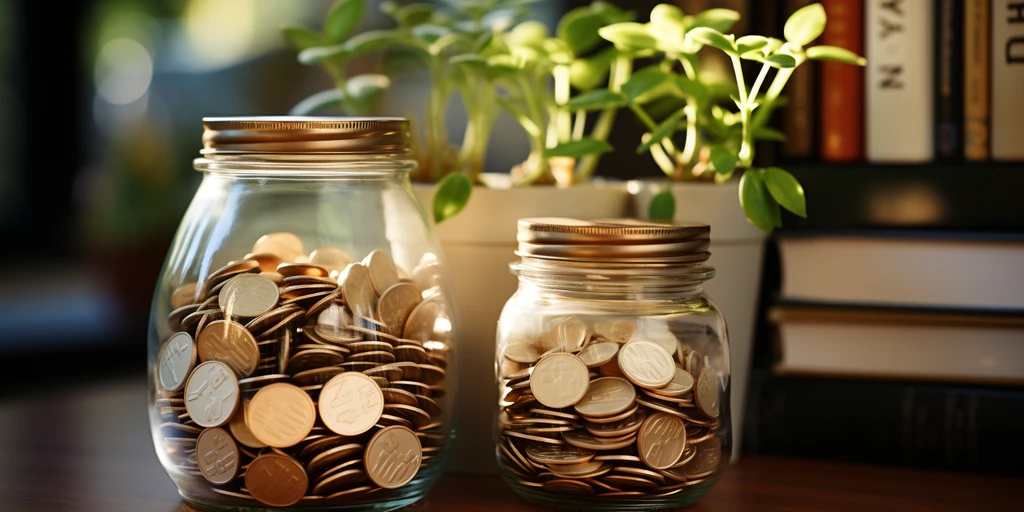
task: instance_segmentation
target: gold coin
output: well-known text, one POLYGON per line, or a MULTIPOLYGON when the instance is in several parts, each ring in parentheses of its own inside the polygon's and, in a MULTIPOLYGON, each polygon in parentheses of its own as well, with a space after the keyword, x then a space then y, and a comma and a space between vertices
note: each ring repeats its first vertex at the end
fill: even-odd
POLYGON ((619 345, 611 342, 600 342, 589 345, 580 352, 578 356, 589 368, 598 367, 610 361, 617 353, 619 349, 619 345))
POLYGON ((547 407, 558 409, 570 406, 580 401, 588 390, 589 378, 587 367, 579 358, 574 355, 565 353, 556 353, 540 360, 534 369, 530 378, 530 388, 537 400, 547 407))
POLYGON ((635 322, 631 320, 620 320, 613 322, 599 322, 595 323, 594 330, 596 334, 611 341, 619 344, 623 344, 629 341, 637 327, 635 322))
MULTIPOLYGON (((625 475, 608 475, 603 477, 603 480, 608 483, 621 487, 639 489, 653 489, 659 487, 657 482, 640 477, 625 475)), ((634 496, 637 494, 631 494, 628 496, 634 496)), ((643 492, 638 495, 643 496, 643 492)))
POLYGON ((412 271, 411 275, 411 279, 414 285, 421 290, 428 290, 440 285, 442 272, 440 262, 433 253, 425 253, 420 261, 412 271))
POLYGON ((332 278, 337 278, 344 269, 351 263, 355 261, 347 252, 339 248, 333 247, 320 247, 312 252, 309 256, 311 264, 319 266, 328 270, 332 278))
POLYGON ((618 438, 603 440, 585 432, 575 431, 562 433, 562 438, 569 444, 581 448, 589 450, 614 450, 626 447, 634 443, 636 436, 628 436, 624 439, 618 438))
POLYGON ((599 461, 589 461, 585 462, 570 464, 556 464, 549 466, 549 470, 556 476, 568 478, 580 478, 598 476, 597 474, 603 474, 610 470, 611 466, 599 461))
POLYGON ((285 232, 278 232, 265 235, 258 239, 254 245, 251 252, 254 255, 267 254, 276 256, 282 260, 291 262, 298 261, 299 257, 304 257, 306 252, 301 239, 293 233, 285 232))
POLYGON ((518 343, 507 345, 502 353, 505 358, 514 362, 526 364, 533 364, 539 359, 541 354, 537 351, 536 347, 531 344, 525 343, 518 343))
POLYGON ((237 378, 229 366, 219 361, 210 361, 198 365, 192 372, 187 381, 185 388, 185 405, 188 415, 198 425, 204 427, 218 427, 228 422, 235 412, 239 399, 239 390, 237 378))
POLYGON ((587 329, 585 324, 577 318, 568 318, 556 321, 545 333, 541 335, 538 341, 542 350, 549 351, 560 348, 567 351, 575 351, 581 348, 587 337, 587 329))
MULTIPOLYGON (((590 382, 585 394, 574 406, 575 410, 581 414, 590 417, 602 417, 616 415, 632 407, 636 399, 636 390, 628 380, 616 377, 601 377, 590 382)), ((536 379, 536 368, 531 380, 536 379)))
POLYGON ((413 431, 403 426, 391 426, 378 431, 371 439, 367 445, 364 456, 364 462, 367 474, 372 482, 385 489, 395 489, 403 486, 412 480, 418 471, 421 464, 422 448, 419 440, 413 431))
POLYGON ((279 265, 276 270, 285 278, 297 276, 304 276, 322 278, 329 278, 330 274, 328 270, 316 265, 305 263, 296 263, 283 263, 279 265))
POLYGON ((566 443, 563 439, 534 435, 511 430, 505 432, 506 435, 523 439, 556 445, 561 445, 566 443))
POLYGON ((618 466, 614 468, 615 472, 639 477, 657 482, 659 485, 665 485, 666 481, 665 477, 659 473, 649 469, 626 466, 618 466))
POLYGON ((717 383, 717 379, 714 371, 709 368, 703 368, 697 380, 696 390, 694 394, 696 403, 700 411, 710 418, 717 418, 719 414, 719 389, 717 383))
POLYGON ((686 429, 683 420, 678 417, 663 413, 655 413, 647 418, 638 434, 637 443, 639 455, 645 464, 652 468, 662 470, 670 468, 682 458, 686 445, 686 429))
POLYGON ((369 273, 370 283, 377 294, 381 294, 399 281, 396 268, 393 260, 388 254, 380 250, 374 250, 363 259, 362 264, 368 269, 369 273))
POLYGON ((161 386, 168 392, 175 392, 180 390, 185 384, 187 377, 196 363, 197 351, 191 336, 184 332, 178 332, 171 336, 160 351, 158 358, 159 364, 158 375, 161 386))
POLYGON ((257 392, 251 401, 247 421, 249 427, 255 437, 261 442, 271 447, 283 448, 293 446, 303 440, 310 432, 314 425, 316 417, 315 407, 313 401, 306 392, 296 386, 286 383, 274 383, 264 387, 257 392))
POLYGON ((253 460, 249 465, 245 474, 245 486, 253 498, 269 506, 276 507, 288 507, 298 502, 306 493, 308 486, 308 476, 299 462, 287 456, 276 453, 266 453, 253 460))
POLYGON ((685 394, 692 390, 694 383, 694 378, 683 369, 676 367, 673 379, 665 386, 660 388, 652 389, 651 392, 660 395, 664 395, 668 397, 677 397, 685 394))
POLYGON ((377 302, 377 318, 386 325, 387 332, 396 336, 401 336, 404 332, 405 323, 411 312, 422 300, 420 292, 414 285, 407 283, 396 283, 382 292, 377 302))
POLYGON ((275 273, 278 266, 283 262, 282 258, 276 255, 267 253, 259 254, 254 254, 250 253, 245 259, 251 259, 257 261, 261 272, 261 274, 275 273))
POLYGON ((255 371, 259 360, 259 348, 252 334, 241 324, 227 320, 219 320, 209 323, 198 335, 198 354, 201 361, 220 361, 225 363, 239 376, 248 377, 255 371))
POLYGON ((413 309, 406 321, 402 337, 403 338, 424 343, 430 341, 446 342, 450 339, 451 324, 441 295, 437 294, 426 298, 413 309))
POLYGON ((635 340, 625 344, 619 351, 618 362, 621 369, 628 379, 639 386, 651 389, 659 388, 668 384, 675 377, 675 366, 671 354, 655 343, 643 340, 635 340))
POLYGON ((229 429, 236 440, 243 445, 252 448, 260 449, 266 447, 267 445, 258 440, 252 433, 248 426, 246 419, 251 402, 245 399, 232 418, 229 423, 229 429))
POLYGON ((198 436, 196 448, 197 463, 203 477, 212 484, 221 485, 231 482, 237 476, 239 468, 239 453, 238 448, 231 436, 221 428, 210 428, 205 430, 198 436))
POLYGON ((640 429, 646 418, 646 414, 643 410, 639 410, 638 412, 631 416, 619 421, 610 423, 587 423, 586 428, 591 434, 598 437, 611 438, 624 436, 636 432, 640 429))
POLYGON ((194 283, 188 283, 177 288, 173 291, 170 300, 170 305, 172 310, 192 303, 195 298, 197 283, 193 282, 194 283))
POLYGON ((228 317, 252 318, 257 317, 273 309, 279 299, 279 290, 277 285, 270 279, 259 274, 249 274, 236 275, 220 291, 218 297, 218 304, 228 317))
POLYGON ((350 309, 356 314, 364 316, 372 316, 374 303, 377 295, 370 282, 370 274, 366 267, 359 263, 354 263, 347 266, 339 278, 343 298, 350 309))
POLYGON ((593 487, 584 482, 571 479, 554 479, 543 482, 543 490, 555 493, 564 494, 594 494, 593 487))
POLYGON ((689 479, 694 479, 703 478, 717 472, 723 460, 722 455, 721 438, 716 436, 697 445, 697 454, 691 463, 681 468, 683 474, 689 479))
POLYGON ((690 349, 687 353, 686 360, 686 371, 696 378, 699 377, 701 371, 704 365, 704 358, 695 350, 690 349))
POLYGON ((324 425, 337 434, 351 436, 361 434, 372 428, 379 420, 384 410, 384 396, 378 384, 371 378, 360 373, 351 372, 340 374, 332 378, 321 391, 319 399, 319 413, 324 425))
POLYGON ((309 474, 318 475, 342 461, 363 451, 364 447, 358 443, 349 443, 335 446, 320 453, 311 459, 307 466, 309 474))
POLYGON ((557 465, 558 464, 575 464, 587 462, 594 458, 596 452, 589 450, 581 449, 575 446, 567 445, 554 445, 536 442, 532 442, 527 445, 525 452, 526 456, 537 463, 557 465))

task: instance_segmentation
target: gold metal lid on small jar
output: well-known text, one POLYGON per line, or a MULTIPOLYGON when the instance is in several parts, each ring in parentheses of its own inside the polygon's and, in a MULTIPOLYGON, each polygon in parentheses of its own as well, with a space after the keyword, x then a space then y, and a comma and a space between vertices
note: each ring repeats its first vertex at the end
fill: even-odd
POLYGON ((519 220, 517 239, 519 243, 517 255, 564 261, 634 263, 671 263, 686 264, 703 262, 709 258, 710 226, 706 224, 692 223, 660 223, 627 219, 604 219, 589 221, 566 218, 528 218, 519 220))
POLYGON ((265 117, 208 117, 203 119, 203 155, 243 154, 406 154, 409 150, 409 132, 408 121, 402 118, 366 117, 320 117, 269 116, 265 117))

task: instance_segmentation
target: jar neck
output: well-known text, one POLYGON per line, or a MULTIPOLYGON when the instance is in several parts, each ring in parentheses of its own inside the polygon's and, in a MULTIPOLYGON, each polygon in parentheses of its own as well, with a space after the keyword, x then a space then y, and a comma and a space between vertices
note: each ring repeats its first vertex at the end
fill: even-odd
POLYGON ((416 167, 416 162, 410 159, 407 153, 355 154, 279 154, 265 153, 258 154, 247 153, 243 154, 228 154, 208 155, 194 160, 194 168, 208 175, 217 175, 221 177, 289 179, 301 180, 338 179, 382 180, 408 180, 409 172, 416 167))
POLYGON ((695 297, 703 294, 703 283, 714 276, 714 268, 698 263, 681 264, 637 263, 619 263, 562 261, 523 256, 519 262, 510 265, 511 272, 519 277, 520 287, 553 296, 597 300, 624 300, 677 301, 695 297))

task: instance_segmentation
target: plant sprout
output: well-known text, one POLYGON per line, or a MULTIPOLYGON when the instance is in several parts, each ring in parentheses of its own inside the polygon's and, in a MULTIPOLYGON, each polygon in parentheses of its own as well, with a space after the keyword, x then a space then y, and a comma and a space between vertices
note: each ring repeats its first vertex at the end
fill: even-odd
MULTIPOLYGON (((643 135, 637 153, 649 152, 661 170, 673 180, 698 179, 710 174, 717 181, 726 181, 738 169, 745 169, 740 180, 740 201, 749 222, 767 232, 781 226, 781 207, 803 217, 807 214, 802 185, 788 172, 778 167, 752 168, 756 139, 781 140, 782 134, 765 126, 771 111, 782 103, 780 95, 793 70, 808 59, 831 60, 863 66, 866 60, 845 49, 828 46, 805 47, 822 34, 827 20, 821 4, 811 4, 791 14, 784 27, 785 41, 757 35, 737 36, 725 33, 739 18, 739 12, 723 9, 712 9, 693 15, 686 15, 678 7, 662 4, 653 8, 648 24, 626 22, 606 26, 598 32, 622 51, 641 57, 655 57, 659 62, 635 72, 614 100, 630 109, 649 130, 643 135), (724 90, 701 74, 697 53, 706 47, 724 52, 731 62, 736 84, 724 90), (744 59, 760 63, 760 69, 749 87, 742 67, 744 59), (654 105, 678 104, 658 123, 649 110, 654 105), (728 92, 736 110, 722 108, 723 92, 728 92), (681 146, 676 144, 674 135, 681 130, 684 134, 681 146)), ((653 199, 648 214, 653 219, 671 219, 674 215, 674 199, 667 189, 653 199)), ((613 99, 616 91, 608 91, 608 98, 613 99)))

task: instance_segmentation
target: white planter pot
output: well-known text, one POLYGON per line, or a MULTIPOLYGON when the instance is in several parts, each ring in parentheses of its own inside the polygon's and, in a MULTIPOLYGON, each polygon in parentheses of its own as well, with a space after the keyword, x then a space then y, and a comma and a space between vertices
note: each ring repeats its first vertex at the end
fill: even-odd
MULTIPOLYGON (((449 471, 465 473, 496 473, 491 435, 494 409, 498 398, 495 377, 494 349, 497 321, 504 304, 517 288, 517 279, 509 271, 508 265, 515 260, 517 220, 526 217, 569 217, 586 219, 623 217, 628 209, 628 194, 624 184, 586 185, 560 189, 553 187, 531 187, 500 189, 476 187, 464 211, 433 228, 439 239, 453 294, 459 346, 459 419, 456 425, 457 438, 452 457, 448 466, 449 471)), ((413 186, 425 209, 430 213, 435 188, 425 186, 413 186)))
MULTIPOLYGON (((759 289, 762 275, 762 260, 766 237, 765 233, 748 223, 738 202, 738 179, 719 186, 711 183, 671 183, 676 206, 675 220, 703 222, 711 226, 711 256, 708 263, 716 268, 716 276, 705 284, 706 293, 721 310, 727 322, 731 354, 731 407, 733 431, 733 461, 739 457, 746 395, 751 359, 759 289)), ((638 181, 629 182, 628 187, 633 196, 634 216, 646 218, 651 198, 670 184, 663 181, 638 181)))

